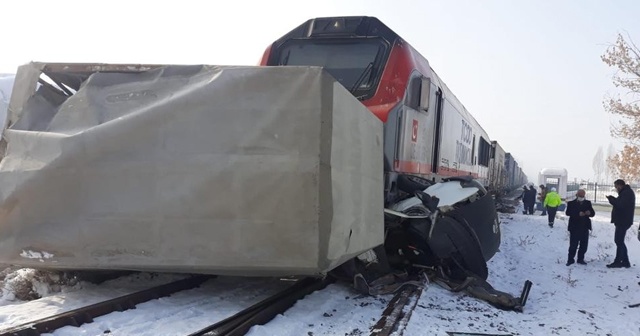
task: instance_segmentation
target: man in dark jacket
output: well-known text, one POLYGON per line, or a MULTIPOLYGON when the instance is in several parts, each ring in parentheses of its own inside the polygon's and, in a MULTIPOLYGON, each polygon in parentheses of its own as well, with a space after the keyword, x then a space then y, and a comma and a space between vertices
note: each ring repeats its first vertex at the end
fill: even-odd
POLYGON ((529 214, 532 215, 534 214, 535 210, 535 206, 537 194, 537 190, 535 188, 533 184, 530 184, 529 189, 529 214))
POLYGON ((615 236, 614 241, 617 247, 615 259, 613 263, 607 265, 607 267, 612 268, 630 267, 630 264, 624 239, 627 231, 633 223, 635 207, 635 194, 629 185, 626 184, 624 180, 619 179, 614 182, 614 185, 618 193, 618 198, 608 195, 607 198, 612 207, 611 221, 615 226, 615 236))
POLYGON ((539 185, 540 189, 539 198, 542 209, 542 212, 540 216, 545 216, 547 215, 546 211, 546 207, 544 207, 544 201, 546 197, 547 192, 546 187, 545 185, 539 185))
POLYGON ((585 265, 584 256, 587 250, 589 237, 589 233, 592 229, 591 219, 589 218, 595 216, 595 212, 590 201, 585 199, 585 190, 581 189, 576 192, 576 199, 567 203, 567 207, 565 213, 569 217, 568 230, 570 233, 570 244, 568 254, 567 267, 575 262, 574 258, 579 244, 578 257, 577 263, 585 265))
POLYGON ((528 214, 532 215, 534 212, 534 208, 536 195, 536 191, 534 187, 530 185, 528 189, 526 185, 523 188, 522 200, 524 208, 523 214, 528 214))

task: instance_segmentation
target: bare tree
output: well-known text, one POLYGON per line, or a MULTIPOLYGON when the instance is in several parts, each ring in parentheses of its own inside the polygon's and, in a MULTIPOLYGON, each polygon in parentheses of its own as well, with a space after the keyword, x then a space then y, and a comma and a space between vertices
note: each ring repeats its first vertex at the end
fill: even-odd
POLYGON ((609 163, 616 154, 615 147, 610 143, 608 147, 606 156, 605 161, 606 161, 605 168, 605 178, 607 182, 611 182, 613 179, 613 171, 612 171, 609 163))
POLYGON ((603 62, 617 70, 613 78, 613 85, 625 92, 624 100, 618 95, 607 98, 604 102, 604 110, 622 119, 611 127, 611 135, 624 140, 625 146, 621 152, 606 159, 611 172, 619 176, 624 176, 629 180, 640 180, 640 170, 631 168, 637 166, 640 162, 640 127, 640 50, 630 38, 626 39, 619 33, 616 42, 609 46, 601 58, 603 62))
POLYGON ((604 172, 605 167, 605 163, 603 154, 603 150, 601 146, 600 146, 597 151, 593 159, 592 163, 592 167, 594 171, 595 175, 595 178, 596 182, 600 183, 601 181, 602 175, 604 172))
POLYGON ((630 146, 626 145, 621 152, 608 159, 607 162, 612 172, 617 178, 621 178, 625 180, 629 183, 636 182, 640 174, 640 148, 636 146, 630 146))

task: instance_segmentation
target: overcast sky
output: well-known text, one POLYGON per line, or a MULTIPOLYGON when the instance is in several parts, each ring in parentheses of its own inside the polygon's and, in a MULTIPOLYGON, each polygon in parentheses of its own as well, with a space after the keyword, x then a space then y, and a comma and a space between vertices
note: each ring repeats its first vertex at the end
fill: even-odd
POLYGON ((627 32, 640 44, 640 1, 636 0, 546 0, 514 1, 510 0, 372 1, 256 1, 173 1, 159 2, 125 1, 32 1, 4 0, 0 5, 0 35, 3 41, 0 50, 0 73, 13 73, 18 65, 32 61, 129 63, 215 64, 256 65, 268 44, 309 18, 324 16, 357 15, 376 16, 421 52, 460 100, 483 126, 493 140, 497 140, 523 164, 527 174, 536 180, 538 171, 546 167, 563 167, 568 169, 570 178, 593 178, 592 160, 599 146, 607 147, 611 142, 621 147, 609 134, 610 117, 601 106, 603 98, 614 90, 610 80, 614 71, 599 60, 608 43, 614 42, 617 32, 627 32))

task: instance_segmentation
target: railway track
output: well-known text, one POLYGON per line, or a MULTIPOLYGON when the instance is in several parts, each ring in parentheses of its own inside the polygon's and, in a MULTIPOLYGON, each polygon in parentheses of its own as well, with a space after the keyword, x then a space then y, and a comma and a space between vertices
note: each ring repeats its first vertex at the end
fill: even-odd
MULTIPOLYGON (((166 284, 87 306, 59 314, 26 323, 0 331, 0 336, 39 336, 44 333, 49 333, 66 326, 73 326, 78 327, 84 324, 93 322, 94 318, 118 311, 124 311, 135 308, 138 304, 174 294, 178 292, 195 288, 215 276, 195 276, 166 284)), ((231 316, 189 335, 194 336, 206 335, 227 336, 243 335, 253 326, 266 323, 295 304, 298 300, 311 293, 324 288, 335 280, 331 278, 320 279, 314 278, 303 278, 294 284, 270 297, 259 302, 231 316)))
POLYGON ((380 318, 371 330, 370 336, 388 336, 394 334, 401 335, 409 320, 425 287, 418 287, 413 285, 409 285, 401 288, 388 303, 380 318))
MULTIPOLYGON (((0 331, 0 336, 39 336, 44 333, 49 333, 66 326, 73 326, 78 327, 86 323, 91 323, 97 317, 114 312, 120 312, 135 308, 138 304, 156 299, 198 287, 206 281, 216 276, 194 276, 144 290, 41 319, 33 321, 4 330, 0 331)), ((278 315, 283 313, 295 304, 298 300, 315 291, 321 290, 334 281, 330 276, 324 279, 312 278, 306 278, 298 280, 294 284, 259 302, 239 312, 192 333, 184 333, 188 336, 234 336, 245 335, 253 326, 266 324, 278 315)), ((371 329, 371 336, 388 336, 392 334, 401 335, 408 322, 422 292, 425 286, 406 285, 399 289, 390 301, 377 322, 371 329)))
POLYGON ((277 315, 282 313, 294 305, 296 301, 313 292, 324 288, 334 280, 328 277, 324 279, 307 278, 300 280, 295 284, 281 292, 258 303, 234 315, 219 322, 213 324, 187 336, 238 336, 245 335, 252 326, 264 324, 273 319, 277 315))
POLYGON ((118 311, 123 311, 134 308, 138 304, 170 295, 180 291, 191 289, 197 287, 207 280, 213 278, 213 276, 194 276, 144 290, 87 306, 33 321, 0 331, 0 336, 38 336, 44 333, 49 333, 65 326, 74 326, 78 327, 83 324, 93 322, 94 318, 118 311))

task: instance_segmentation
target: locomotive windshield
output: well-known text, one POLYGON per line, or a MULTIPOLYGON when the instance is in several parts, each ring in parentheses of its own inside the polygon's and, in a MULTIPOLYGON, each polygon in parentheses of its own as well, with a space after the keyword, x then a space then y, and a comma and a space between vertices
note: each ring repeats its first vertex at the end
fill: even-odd
POLYGON ((288 41, 281 47, 277 57, 277 65, 299 66, 303 65, 324 67, 333 77, 360 99, 365 99, 373 95, 383 68, 383 61, 385 50, 385 43, 378 39, 362 39, 334 40, 295 39, 288 41))

